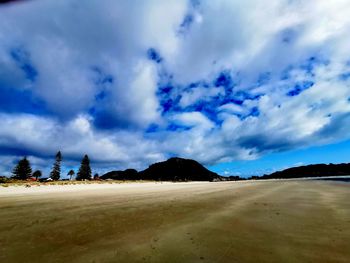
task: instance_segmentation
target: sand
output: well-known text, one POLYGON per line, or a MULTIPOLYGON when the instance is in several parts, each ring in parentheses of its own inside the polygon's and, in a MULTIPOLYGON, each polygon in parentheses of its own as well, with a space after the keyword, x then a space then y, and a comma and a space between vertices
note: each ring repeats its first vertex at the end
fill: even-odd
POLYGON ((31 187, 0 187, 0 262, 151 262, 307 262, 350 262, 350 184, 325 181, 304 181, 298 180, 282 181, 275 181, 172 183, 99 184, 31 187))

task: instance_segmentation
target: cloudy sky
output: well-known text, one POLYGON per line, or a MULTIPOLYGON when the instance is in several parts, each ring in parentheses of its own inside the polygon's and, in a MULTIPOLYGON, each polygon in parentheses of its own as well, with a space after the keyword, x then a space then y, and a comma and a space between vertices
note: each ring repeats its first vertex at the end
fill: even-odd
POLYGON ((177 156, 195 159, 221 174, 256 174, 289 166, 317 162, 337 162, 350 161, 350 25, 350 2, 346 0, 271 0, 267 2, 258 0, 147 0, 26 0, 0 6, 0 174, 9 174, 15 162, 24 155, 28 156, 34 167, 46 171, 50 169, 56 152, 62 150, 65 169, 76 167, 85 152, 90 156, 95 172, 132 167, 142 169, 154 162, 177 156))

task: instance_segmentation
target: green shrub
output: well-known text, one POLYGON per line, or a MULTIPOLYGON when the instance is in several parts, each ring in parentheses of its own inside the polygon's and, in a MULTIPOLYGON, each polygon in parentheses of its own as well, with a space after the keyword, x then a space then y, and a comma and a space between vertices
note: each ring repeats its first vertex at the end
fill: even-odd
POLYGON ((0 177, 0 184, 3 184, 8 182, 8 178, 1 176, 0 177))

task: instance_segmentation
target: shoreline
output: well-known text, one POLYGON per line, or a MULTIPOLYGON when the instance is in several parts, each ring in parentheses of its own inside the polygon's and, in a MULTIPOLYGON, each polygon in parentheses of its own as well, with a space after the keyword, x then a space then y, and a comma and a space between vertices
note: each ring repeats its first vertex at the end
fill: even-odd
POLYGON ((95 192, 99 192, 102 190, 111 191, 116 190, 120 190, 124 191, 136 189, 161 188, 169 188, 169 186, 175 186, 175 188, 182 187, 180 186, 187 188, 191 186, 224 183, 228 182, 209 182, 205 181, 193 182, 170 182, 166 181, 158 182, 152 182, 148 181, 142 182, 136 182, 130 181, 126 182, 122 182, 114 181, 116 182, 93 183, 51 184, 34 184, 27 188, 25 184, 17 185, 10 185, 6 187, 0 187, 0 197, 13 196, 32 194, 51 194, 68 193, 68 192, 72 193, 95 192))
POLYGON ((229 183, 238 184, 251 184, 271 182, 290 182, 294 181, 307 182, 313 181, 323 183, 335 183, 348 185, 350 178, 350 176, 332 176, 330 177, 318 177, 279 179, 243 180, 231 181, 221 181, 217 182, 201 181, 176 182, 168 181, 89 181, 85 182, 81 181, 49 182, 48 183, 28 182, 0 184, 0 197, 30 194, 43 194, 73 192, 77 192, 107 190, 125 190, 134 188, 170 186, 173 185, 181 185, 189 187, 192 185, 202 185, 231 184, 229 183))

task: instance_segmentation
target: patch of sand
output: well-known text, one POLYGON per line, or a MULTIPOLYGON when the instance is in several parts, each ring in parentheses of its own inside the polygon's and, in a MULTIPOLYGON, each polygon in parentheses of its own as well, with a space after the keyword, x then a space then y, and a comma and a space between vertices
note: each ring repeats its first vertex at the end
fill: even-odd
POLYGON ((277 181, 170 183, 93 184, 81 185, 0 188, 0 262, 156 262, 350 262, 350 185, 325 181, 277 181))

